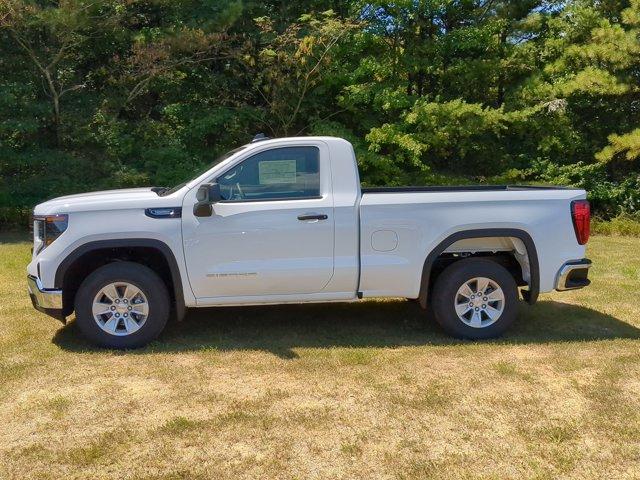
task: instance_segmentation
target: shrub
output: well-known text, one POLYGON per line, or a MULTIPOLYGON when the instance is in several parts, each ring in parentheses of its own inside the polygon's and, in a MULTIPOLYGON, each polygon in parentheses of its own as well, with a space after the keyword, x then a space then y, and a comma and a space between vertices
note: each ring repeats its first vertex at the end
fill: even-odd
POLYGON ((640 237, 640 214, 632 214, 624 213, 608 220, 603 220, 598 217, 594 217, 591 227, 591 233, 612 236, 625 236, 640 237))

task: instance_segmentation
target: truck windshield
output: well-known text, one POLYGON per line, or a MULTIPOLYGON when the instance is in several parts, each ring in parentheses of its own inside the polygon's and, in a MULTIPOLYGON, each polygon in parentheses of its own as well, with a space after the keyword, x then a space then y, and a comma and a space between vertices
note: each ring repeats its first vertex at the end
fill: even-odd
POLYGON ((153 190, 160 196, 164 196, 169 195, 177 191, 186 185, 192 178, 196 178, 202 174, 233 155, 245 149, 248 145, 245 145, 229 151, 215 159, 215 160, 204 169, 200 170, 196 175, 191 177, 186 181, 179 184, 171 188, 167 187, 160 187, 153 190))

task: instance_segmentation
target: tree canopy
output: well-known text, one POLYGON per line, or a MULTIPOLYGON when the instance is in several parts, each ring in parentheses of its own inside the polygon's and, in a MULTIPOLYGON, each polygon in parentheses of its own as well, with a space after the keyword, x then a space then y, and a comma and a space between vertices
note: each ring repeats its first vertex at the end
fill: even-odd
POLYGON ((354 143, 365 185, 500 183, 556 183, 587 187, 596 210, 603 216, 640 210, 640 0, 625 1, 549 0, 327 0, 278 1, 236 0, 0 0, 0 206, 5 222, 46 198, 80 191, 137 185, 174 185, 191 176, 224 151, 247 142, 257 131, 272 136, 323 134, 343 136, 354 143))

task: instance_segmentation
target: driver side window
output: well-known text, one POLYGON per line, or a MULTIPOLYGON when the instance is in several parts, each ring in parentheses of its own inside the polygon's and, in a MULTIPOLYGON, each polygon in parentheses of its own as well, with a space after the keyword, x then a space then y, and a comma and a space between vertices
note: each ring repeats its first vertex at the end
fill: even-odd
POLYGON ((223 200, 230 201, 260 201, 311 198, 320 197, 319 155, 319 148, 310 146, 276 148, 262 152, 246 159, 226 172, 217 179, 223 200))

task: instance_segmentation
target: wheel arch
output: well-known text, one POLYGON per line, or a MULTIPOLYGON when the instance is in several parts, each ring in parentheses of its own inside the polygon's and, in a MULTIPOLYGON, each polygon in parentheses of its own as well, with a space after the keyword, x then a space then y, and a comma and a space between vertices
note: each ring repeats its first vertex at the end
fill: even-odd
MULTIPOLYGON (((167 244, 157 239, 139 238, 128 238, 124 239, 116 239, 92 241, 79 246, 64 258, 56 270, 54 282, 56 288, 62 289, 65 296, 64 287, 68 280, 68 275, 73 272, 73 269, 87 259, 101 251, 107 252, 111 251, 145 249, 156 252, 164 261, 168 270, 171 284, 167 284, 167 288, 172 292, 175 302, 175 309, 178 320, 182 319, 186 312, 182 281, 179 268, 174 253, 167 244)), ((66 316, 72 311, 73 299, 69 299, 65 302, 63 297, 63 307, 66 316)), ((75 291, 70 294, 75 296, 75 291)), ((135 261, 135 257, 131 261, 135 261)))
POLYGON ((538 256, 534 241, 528 232, 521 229, 513 228, 493 228, 489 229, 477 229, 465 230, 453 233, 440 242, 436 247, 431 250, 427 256, 423 265, 419 294, 418 299, 422 308, 426 308, 427 304, 427 300, 431 285, 432 270, 435 262, 448 248, 458 241, 478 238, 499 237, 513 237, 521 240, 525 247, 529 263, 530 272, 529 273, 530 278, 527 290, 522 291, 523 296, 528 304, 534 304, 537 300, 539 294, 540 276, 538 256))

